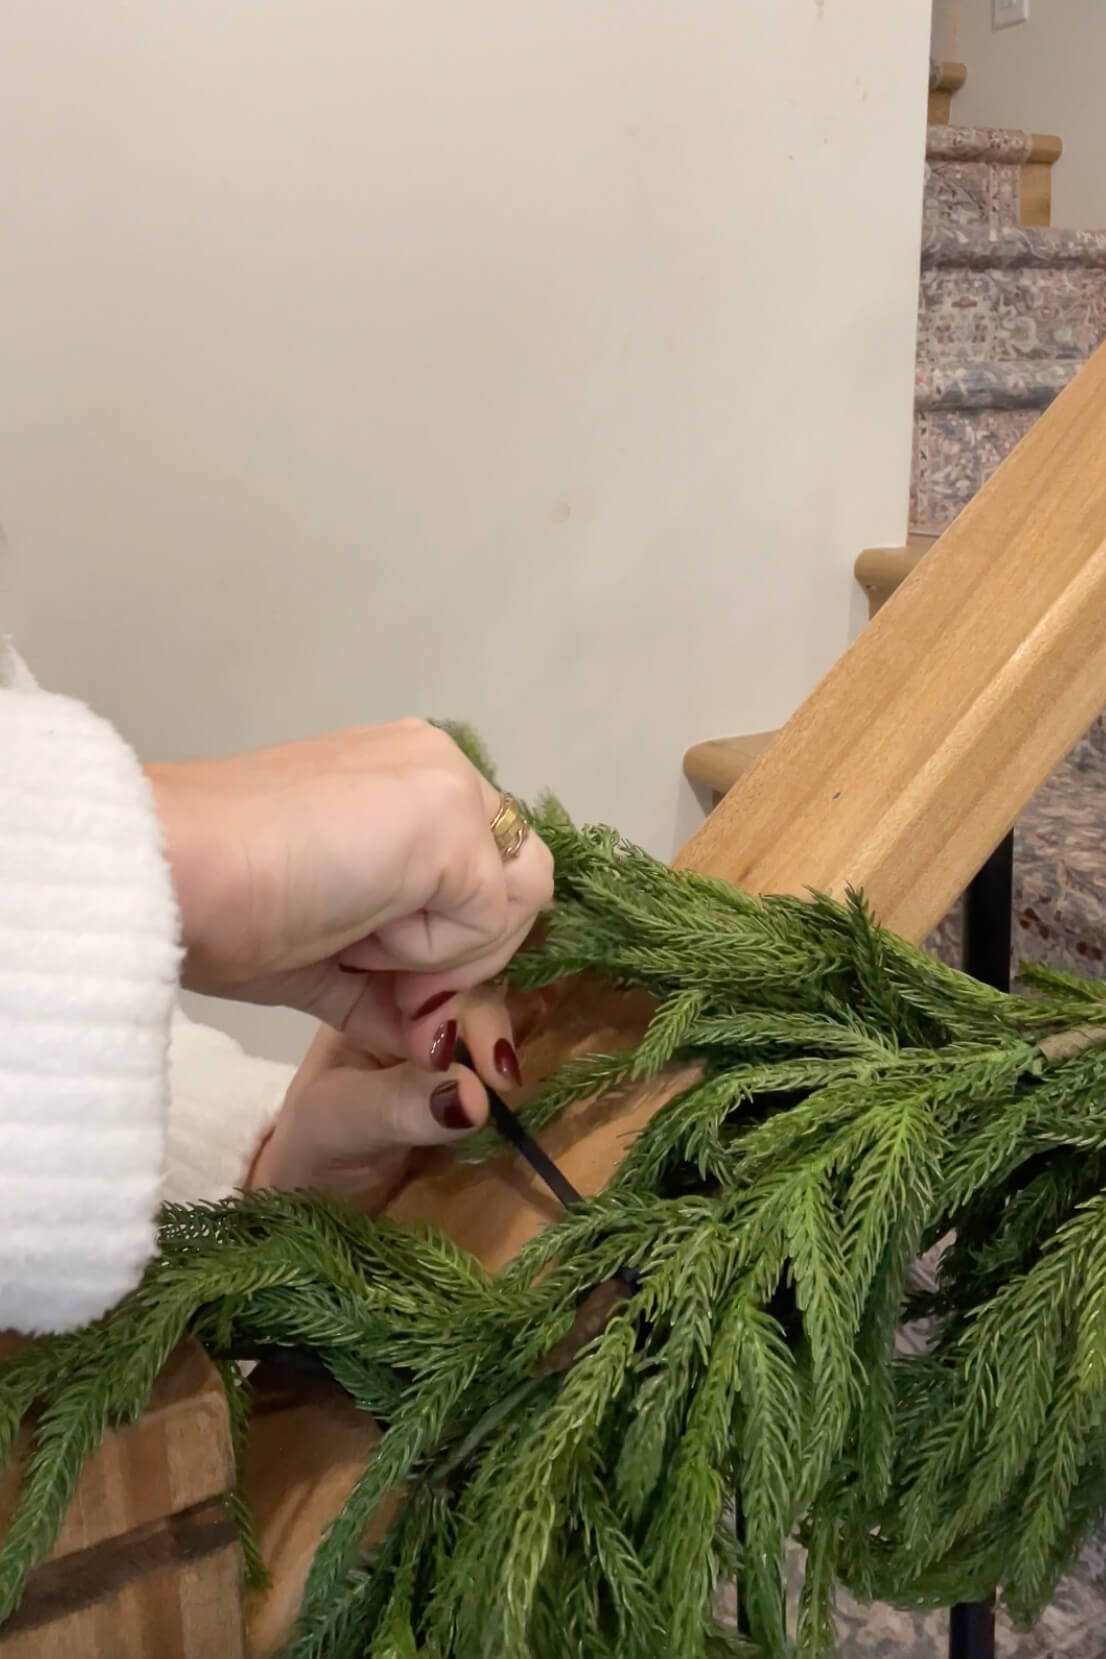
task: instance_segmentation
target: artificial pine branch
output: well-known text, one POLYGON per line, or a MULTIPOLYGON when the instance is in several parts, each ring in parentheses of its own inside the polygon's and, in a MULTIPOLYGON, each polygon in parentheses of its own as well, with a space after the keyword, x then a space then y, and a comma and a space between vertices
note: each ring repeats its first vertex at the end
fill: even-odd
MULTIPOLYGON (((578 1059, 536 1091, 522 1115, 536 1128, 573 1101, 692 1061, 698 1078, 639 1134, 605 1193, 545 1230, 494 1280, 438 1233, 414 1234, 310 1195, 271 1194, 165 1212, 160 1253, 137 1292, 93 1327, 31 1346, 0 1372, 0 1457, 8 1457, 21 1422, 33 1421, 34 1449, 0 1555, 0 1618, 16 1605, 30 1569, 47 1552, 84 1461, 107 1427, 137 1417, 172 1346, 190 1329, 219 1362, 239 1429, 249 1399, 230 1360, 269 1346, 306 1348, 386 1433, 315 1559, 292 1652, 305 1659, 716 1659, 784 1656, 784 1554, 793 1535, 807 1548, 795 1651, 812 1659, 831 1652, 834 1585, 915 1607, 981 1597, 1000 1586, 1018 1617, 1032 1618, 1106 1503, 1106 993, 1065 973, 1035 972, 1030 995, 1007 996, 972 982, 875 927, 861 899, 755 898, 705 878, 669 871, 607 830, 577 831, 550 802, 537 815, 557 861, 557 903, 540 945, 511 966, 515 984, 537 987, 582 972, 652 992, 657 1010, 636 1052, 578 1059), (721 1629, 711 1616, 715 1586, 733 1575, 750 1637, 721 1629), (394 1487, 406 1492, 394 1523, 366 1560, 357 1553, 365 1524, 394 1487), (949 1236, 936 1291, 906 1292, 910 1262, 949 1236), (896 1352, 896 1329, 905 1317, 929 1321, 922 1352, 896 1352), (742 1538, 729 1537, 720 1518, 732 1493, 740 1493, 742 1538)), ((485 1136, 469 1155, 500 1150, 485 1136)))

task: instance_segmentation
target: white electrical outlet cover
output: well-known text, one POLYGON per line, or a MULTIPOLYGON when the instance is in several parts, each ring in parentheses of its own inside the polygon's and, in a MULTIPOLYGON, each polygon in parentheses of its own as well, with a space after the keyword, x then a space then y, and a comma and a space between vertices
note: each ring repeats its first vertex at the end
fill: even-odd
POLYGON ((992 26, 996 30, 1028 22, 1029 18, 1029 0, 993 0, 993 19, 992 26))

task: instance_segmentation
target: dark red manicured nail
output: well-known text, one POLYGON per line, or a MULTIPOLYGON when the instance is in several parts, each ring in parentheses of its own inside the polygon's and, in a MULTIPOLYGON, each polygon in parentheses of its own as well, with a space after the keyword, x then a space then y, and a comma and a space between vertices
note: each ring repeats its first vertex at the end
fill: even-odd
POLYGON ((433 1068, 442 1071, 448 1070, 453 1061, 457 1043, 458 1027, 456 1020, 450 1020, 439 1028, 430 1045, 430 1061, 433 1068))
POLYGON ((471 1128, 472 1124, 461 1101, 460 1092, 456 1083, 449 1082, 438 1086, 432 1093, 430 1103, 432 1114, 437 1122, 444 1128, 454 1131, 471 1128))
POLYGON ((519 1060, 513 1045, 507 1039, 501 1039, 496 1043, 493 1054, 496 1070, 514 1086, 518 1087, 522 1082, 519 1060))
POLYGON ((454 994, 452 991, 443 991, 432 997, 414 1013, 413 1020, 419 1021, 441 1007, 451 999, 454 994))

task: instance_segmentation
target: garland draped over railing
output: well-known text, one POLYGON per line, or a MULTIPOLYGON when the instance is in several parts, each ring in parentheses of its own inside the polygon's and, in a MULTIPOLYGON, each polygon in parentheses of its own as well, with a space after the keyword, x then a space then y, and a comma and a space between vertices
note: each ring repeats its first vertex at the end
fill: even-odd
MULTIPOLYGON (((605 829, 579 831, 548 801, 534 815, 556 856, 557 902, 540 946, 515 960, 512 981, 531 988, 584 972, 654 993, 657 1010, 637 1050, 576 1060, 535 1091, 522 1116, 536 1130, 574 1099, 639 1083, 677 1061, 699 1061, 702 1078, 660 1111, 631 1146, 604 1194, 550 1226, 494 1278, 440 1234, 410 1232, 309 1195, 259 1194, 234 1203, 166 1210, 159 1254, 138 1291, 93 1327, 36 1343, 0 1372, 0 1459, 34 1407, 34 1452, 0 1554, 0 1617, 15 1607, 30 1569, 48 1550, 86 1458, 108 1427, 137 1417, 172 1347, 190 1330, 218 1361, 241 1433, 250 1389, 233 1359, 264 1346, 306 1349, 386 1432, 315 1558, 292 1651, 298 1659, 615 1659, 713 1659, 747 1653, 786 1655, 784 1554, 795 1537, 806 1549, 796 1642, 802 1656, 832 1651, 834 1587, 912 1607, 981 1599, 1000 1586, 1015 1617, 1031 1620, 1106 1505, 1106 1055, 1103 987, 1042 969, 1018 998, 979 985, 875 927, 861 899, 753 897, 694 874, 672 872, 605 829), (935 1291, 906 1292, 910 1263, 951 1234, 935 1291), (394 1488, 404 1489, 396 1519, 366 1560, 358 1552, 367 1521, 394 1488), (715 1589, 735 1579, 747 1636, 715 1623, 715 1589), (895 1334, 904 1321, 926 1321, 927 1341, 898 1352, 895 1334)), ((466 1155, 502 1150, 487 1134, 466 1155)), ((261 1571, 243 1513, 249 1567, 261 1571)))

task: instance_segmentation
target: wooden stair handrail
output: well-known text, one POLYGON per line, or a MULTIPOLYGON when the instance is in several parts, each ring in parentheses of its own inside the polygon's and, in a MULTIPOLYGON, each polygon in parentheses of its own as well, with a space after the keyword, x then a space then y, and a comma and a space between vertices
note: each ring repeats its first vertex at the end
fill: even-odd
POLYGON ((906 936, 919 939, 936 923, 1106 700, 1106 465, 1106 350, 1100 349, 958 518, 679 856, 680 866, 707 869, 753 891, 801 891, 810 886, 841 894, 849 884, 864 887, 879 919, 906 936))

